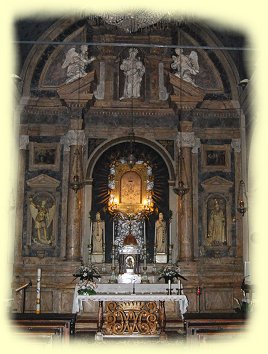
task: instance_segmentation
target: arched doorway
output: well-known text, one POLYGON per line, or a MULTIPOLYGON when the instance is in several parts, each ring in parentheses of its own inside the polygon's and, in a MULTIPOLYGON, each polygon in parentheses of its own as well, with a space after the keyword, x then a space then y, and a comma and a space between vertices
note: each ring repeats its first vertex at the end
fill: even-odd
MULTIPOLYGON (((120 142, 104 151, 95 164, 92 173, 92 187, 91 210, 91 214, 93 218, 96 213, 100 212, 102 219, 105 220, 105 243, 106 247, 105 254, 105 262, 111 262, 112 238, 113 231, 112 226, 112 216, 107 210, 109 194, 108 191, 108 185, 109 167, 112 161, 121 157, 126 157, 129 151, 129 142, 120 142)), ((147 262, 153 262, 154 237, 154 225, 159 212, 162 212, 166 218, 168 218, 169 212, 169 174, 167 166, 164 160, 158 152, 149 146, 139 142, 135 142, 133 145, 133 150, 137 159, 141 159, 150 162, 154 179, 154 187, 153 200, 155 208, 154 212, 149 216, 146 225, 147 247, 147 262)))

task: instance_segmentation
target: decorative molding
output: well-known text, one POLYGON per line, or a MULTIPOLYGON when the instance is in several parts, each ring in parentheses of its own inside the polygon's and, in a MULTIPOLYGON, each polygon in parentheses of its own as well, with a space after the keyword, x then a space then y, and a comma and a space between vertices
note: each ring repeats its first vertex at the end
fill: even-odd
POLYGON ((196 140, 194 132, 178 132, 177 136, 176 141, 178 147, 194 147, 196 143, 196 140))
POLYGON ((96 99, 101 100, 105 99, 104 98, 105 92, 105 62, 102 62, 102 61, 98 64, 100 65, 99 78, 99 85, 98 83, 97 88, 94 92, 94 95, 96 99))
POLYGON ((195 144, 192 149, 192 153, 197 154, 201 146, 200 138, 195 138, 195 144))
POLYGON ((19 138, 19 149, 22 150, 26 150, 28 146, 29 142, 29 136, 27 135, 20 135, 19 138))
POLYGON ((169 95, 166 88, 164 84, 164 65, 161 61, 158 66, 159 82, 159 100, 165 101, 166 100, 167 100, 169 95))
POLYGON ((164 147, 173 159, 174 159, 174 140, 166 139, 158 139, 160 140, 155 140, 164 147))
POLYGON ((241 152, 241 139, 232 139, 231 146, 234 150, 234 152, 238 152, 237 153, 241 152))
POLYGON ((75 145, 82 145, 82 146, 86 144, 86 139, 84 130, 69 130, 65 136, 61 137, 60 143, 63 145, 64 145, 64 151, 70 151, 70 146, 75 145))
POLYGON ((224 109, 219 110, 214 108, 215 109, 210 108, 212 109, 195 109, 192 113, 192 117, 201 119, 202 118, 232 118, 236 119, 240 118, 240 117, 235 109, 228 109, 222 110, 224 109))
POLYGON ((210 192, 228 192, 233 185, 233 182, 230 181, 223 178, 219 176, 214 176, 204 181, 201 185, 204 189, 205 191, 210 192))
POLYGON ((49 176, 44 174, 40 174, 40 175, 26 181, 27 185, 32 189, 55 189, 60 185, 60 181, 57 180, 49 176))

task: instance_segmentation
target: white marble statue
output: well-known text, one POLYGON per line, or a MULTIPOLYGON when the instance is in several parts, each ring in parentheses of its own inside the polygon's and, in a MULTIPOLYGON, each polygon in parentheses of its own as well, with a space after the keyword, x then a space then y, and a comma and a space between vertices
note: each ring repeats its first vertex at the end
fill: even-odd
POLYGON ((140 97, 140 90, 141 86, 142 78, 145 72, 145 68, 143 64, 140 60, 140 58, 136 58, 138 51, 136 48, 133 48, 129 49, 129 56, 126 60, 125 58, 120 66, 120 70, 124 71, 125 79, 123 96, 119 99, 121 100, 127 98, 136 98, 140 97))
POLYGON ((158 219, 155 223, 155 239, 156 249, 156 253, 166 253, 167 237, 167 228, 166 223, 164 219, 163 213, 159 213, 159 217, 158 219))
POLYGON ((80 78, 85 76, 87 74, 85 70, 86 70, 87 65, 89 64, 97 58, 94 57, 88 58, 88 46, 86 45, 81 45, 81 49, 80 53, 76 52, 76 48, 70 48, 66 54, 65 62, 61 65, 63 69, 67 68, 67 78, 65 82, 66 83, 70 83, 80 78))
POLYGON ((93 223, 92 228, 92 253, 101 254, 104 252, 104 245, 105 229, 105 225, 104 221, 101 220, 100 214, 98 211, 96 214, 96 219, 93 223))
POLYGON ((196 51, 190 51, 192 52, 188 55, 183 54, 183 49, 179 48, 175 49, 176 56, 174 55, 172 56, 173 62, 170 67, 175 70, 177 70, 176 71, 175 75, 185 81, 190 83, 195 86, 197 86, 194 81, 193 78, 195 76, 199 73, 199 69, 198 56, 196 51))

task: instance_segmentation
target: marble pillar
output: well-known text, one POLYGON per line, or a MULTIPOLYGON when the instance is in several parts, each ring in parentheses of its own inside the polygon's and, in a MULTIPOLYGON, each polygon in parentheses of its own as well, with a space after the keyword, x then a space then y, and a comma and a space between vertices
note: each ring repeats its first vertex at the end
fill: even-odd
MULTIPOLYGON (((71 187, 69 183, 68 193, 67 208, 67 223, 66 246, 66 259, 70 261, 80 261, 81 257, 82 219, 82 192, 80 188, 76 193, 71 187)), ((75 152, 78 151, 82 155, 82 146, 85 142, 85 136, 83 130, 73 130, 68 132, 67 136, 65 138, 65 146, 67 143, 70 147, 69 170, 69 174, 70 178, 77 171, 74 171, 74 164, 75 152)))
POLYGON ((179 261, 191 261, 193 258, 193 212, 192 199, 193 195, 192 186, 192 148, 195 143, 195 138, 193 132, 179 132, 177 139, 178 147, 180 147, 184 160, 184 165, 185 169, 182 176, 183 180, 188 183, 189 191, 183 196, 181 202, 179 197, 178 197, 180 205, 178 219, 179 217, 179 234, 180 250, 179 261))
MULTIPOLYGON (((235 177, 235 198, 234 202, 235 204, 235 209, 237 206, 237 201, 239 186, 241 178, 241 140, 239 139, 232 139, 231 145, 234 151, 234 155, 235 177)), ((242 216, 238 215, 237 211, 235 211, 236 215, 237 215, 235 219, 236 219, 236 256, 238 257, 242 257, 243 255, 243 250, 242 229, 242 216)))
POLYGON ((199 199, 198 186, 199 182, 198 161, 198 153, 200 149, 201 143, 199 138, 195 138, 195 144, 192 149, 192 189, 193 211, 193 235, 194 253, 194 257, 198 257, 199 255, 198 233, 198 219, 199 209, 201 206, 199 203, 199 199))
POLYGON ((29 135, 21 135, 19 143, 19 159, 18 164, 19 162, 18 183, 17 193, 16 212, 16 227, 15 232, 16 234, 14 254, 14 260, 15 258, 17 263, 22 261, 22 244, 23 222, 23 209, 22 207, 24 199, 24 192, 25 172, 26 150, 28 149, 29 139, 29 135))

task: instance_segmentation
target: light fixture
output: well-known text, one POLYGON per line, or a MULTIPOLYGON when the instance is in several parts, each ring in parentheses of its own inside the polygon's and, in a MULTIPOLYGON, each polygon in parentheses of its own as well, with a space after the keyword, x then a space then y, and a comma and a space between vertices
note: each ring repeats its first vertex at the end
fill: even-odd
MULTIPOLYGON (((78 129, 80 123, 76 122, 74 133, 76 134, 76 143, 75 150, 73 154, 72 169, 70 173, 70 180, 69 184, 71 189, 73 189, 76 194, 78 190, 82 189, 85 183, 84 181, 83 174, 82 152, 82 145, 77 144, 81 138, 79 135, 82 131, 78 129)), ((77 103, 77 107, 80 107, 80 95, 79 97, 80 89, 80 81, 81 77, 79 75, 78 82, 78 90, 77 103)), ((83 122, 84 118, 84 110, 82 107, 81 112, 81 118, 80 118, 83 122)))
POLYGON ((163 14, 158 14, 146 11, 130 11, 129 13, 123 14, 105 14, 101 15, 102 19, 109 24, 117 27, 128 33, 136 32, 142 29, 150 26, 158 22, 163 18, 163 14))
POLYGON ((117 211, 119 203, 117 198, 112 194, 110 194, 108 202, 108 208, 111 213, 112 211, 112 213, 117 211))
POLYGON ((179 148, 179 153, 178 160, 179 158, 178 175, 178 186, 173 189, 176 194, 182 199, 184 195, 188 193, 190 189, 188 186, 188 180, 186 171, 185 167, 185 163, 182 151, 180 147, 179 148), (186 178, 185 179, 185 180, 182 179, 186 178))
MULTIPOLYGON (((133 102, 133 95, 132 93, 132 97, 131 114, 131 129, 129 135, 130 152, 127 158, 127 163, 130 169, 132 169, 136 162, 137 161, 135 156, 133 152, 133 145, 135 141, 134 126, 134 119, 133 102)), ((133 84, 132 86, 132 91, 133 89, 133 84)))
POLYGON ((84 184, 83 178, 82 159, 81 154, 79 150, 78 146, 77 146, 74 153, 73 165, 73 169, 70 181, 70 185, 71 189, 73 189, 76 194, 79 189, 83 188, 84 184))
POLYGON ((248 207, 247 202, 247 198, 245 184, 243 180, 240 180, 238 192, 237 201, 237 210, 243 217, 245 213, 246 212, 248 207))

